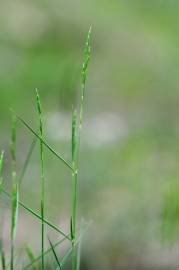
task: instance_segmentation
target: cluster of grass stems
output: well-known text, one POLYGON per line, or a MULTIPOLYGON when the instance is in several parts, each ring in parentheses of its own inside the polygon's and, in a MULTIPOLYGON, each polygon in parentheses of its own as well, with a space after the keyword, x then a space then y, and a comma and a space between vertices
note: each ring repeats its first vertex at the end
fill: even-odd
POLYGON ((87 36, 84 54, 84 59, 81 76, 82 80, 81 99, 79 112, 75 109, 72 116, 72 136, 71 143, 72 159, 71 164, 60 155, 44 140, 42 107, 38 91, 36 89, 36 100, 39 123, 39 127, 37 132, 24 120, 20 117, 12 110, 12 120, 11 141, 10 148, 12 164, 12 192, 7 192, 3 185, 3 176, 2 169, 3 171, 4 152, 1 153, 0 160, 0 193, 5 194, 11 201, 12 206, 11 209, 11 221, 10 244, 10 261, 7 262, 4 250, 2 244, 1 251, 1 264, 2 270, 8 270, 6 269, 15 270, 15 257, 14 253, 15 245, 15 239, 17 227, 18 215, 18 209, 21 207, 41 221, 41 254, 37 257, 35 257, 31 248, 27 245, 24 250, 29 258, 29 263, 21 268, 23 270, 30 269, 37 270, 37 264, 40 260, 41 269, 45 270, 45 258, 47 254, 52 253, 56 262, 56 269, 62 269, 68 260, 71 258, 72 264, 71 266, 72 270, 80 270, 80 246, 81 240, 86 230, 87 226, 82 226, 82 229, 78 228, 77 223, 77 191, 78 183, 79 161, 80 137, 83 121, 83 115, 84 99, 86 82, 87 70, 90 58, 90 49, 91 27, 87 36), (44 149, 45 147, 64 164, 67 168, 71 170, 72 176, 72 192, 71 201, 72 205, 71 209, 70 226, 70 232, 66 233, 45 218, 45 211, 46 207, 45 200, 45 182, 44 159, 44 149), (41 184, 40 213, 39 214, 19 200, 19 188, 29 163, 32 152, 37 142, 39 142, 39 152, 41 172, 41 184), (16 168, 16 137, 17 121, 24 125, 33 135, 34 137, 19 177, 17 177, 16 168), (64 257, 60 259, 54 249, 65 241, 69 241, 71 244, 64 257), (63 238, 56 243, 52 243, 45 230, 46 225, 60 234, 63 238), (45 242, 47 238, 49 243, 49 248, 45 251, 45 242))

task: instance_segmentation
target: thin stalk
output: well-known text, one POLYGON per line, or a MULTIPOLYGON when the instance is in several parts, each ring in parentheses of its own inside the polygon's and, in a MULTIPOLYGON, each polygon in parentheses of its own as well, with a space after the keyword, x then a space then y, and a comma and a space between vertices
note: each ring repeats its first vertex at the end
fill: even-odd
POLYGON ((13 270, 14 268, 14 243, 16 231, 17 222, 18 214, 18 185, 16 181, 16 136, 17 120, 15 116, 13 116, 12 121, 11 139, 11 143, 10 148, 12 160, 12 207, 11 226, 11 236, 10 234, 11 240, 11 254, 10 269, 13 270))
POLYGON ((72 256, 72 270, 75 270, 76 268, 76 250, 75 246, 76 234, 76 219, 77 201, 77 177, 76 158, 77 142, 76 137, 77 119, 77 114, 76 110, 75 110, 72 117, 72 169, 73 167, 72 176, 72 207, 71 226, 71 239, 73 251, 72 256))
POLYGON ((71 228, 72 248, 73 248, 72 255, 72 270, 77 270, 78 265, 77 258, 77 250, 74 243, 76 242, 76 231, 77 209, 77 194, 78 180, 79 160, 79 156, 80 142, 81 132, 83 121, 83 116, 84 98, 86 85, 86 81, 88 65, 90 60, 90 53, 91 49, 90 45, 91 33, 91 26, 90 28, 87 37, 85 46, 84 55, 84 59, 82 67, 81 80, 81 89, 82 87, 81 94, 80 113, 79 118, 78 139, 78 143, 77 140, 76 134, 77 126, 77 121, 76 112, 74 112, 72 120, 72 186, 73 184, 72 193, 72 211, 71 224, 71 228))
MULTIPOLYGON (((2 191, 3 183, 2 171, 3 169, 4 153, 2 150, 0 158, 0 192, 2 191)), ((6 262, 5 255, 3 249, 3 247, 1 247, 1 260, 2 270, 6 270, 6 262)))
POLYGON ((4 153, 2 150, 0 157, 0 192, 1 192, 3 185, 3 178, 2 174, 3 168, 4 157, 4 153))
POLYGON ((37 89, 36 92, 36 98, 37 106, 39 117, 39 125, 40 139, 41 137, 40 144, 40 153, 41 171, 41 215, 42 219, 41 224, 41 244, 42 262, 41 260, 42 266, 42 270, 44 270, 44 255, 43 257, 44 251, 44 241, 45 233, 44 218, 45 200, 45 185, 44 168, 44 152, 42 140, 43 138, 43 126, 42 115, 42 111, 40 99, 37 89))

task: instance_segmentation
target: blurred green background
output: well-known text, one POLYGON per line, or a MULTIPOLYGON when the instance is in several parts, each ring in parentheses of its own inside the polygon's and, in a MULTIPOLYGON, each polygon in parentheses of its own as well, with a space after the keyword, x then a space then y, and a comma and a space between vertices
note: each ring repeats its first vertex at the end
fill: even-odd
MULTIPOLYGON (((90 25, 92 25, 92 54, 89 68, 85 101, 85 123, 82 135, 79 193, 79 215, 87 221, 94 220, 84 242, 82 256, 82 269, 139 269, 178 269, 179 237, 179 94, 178 86, 179 82, 179 2, 175 0, 148 0, 74 1, 66 0, 36 1, 0 0, 0 117, 1 147, 6 151, 5 174, 8 188, 10 179, 10 159, 9 155, 10 121, 9 107, 11 107, 36 129, 38 124, 35 103, 35 88, 38 88, 43 105, 46 140, 61 154, 70 161, 70 132, 72 108, 79 104, 80 90, 80 76, 85 38, 90 25)), ((46 170, 47 217, 68 231, 69 227, 71 180, 70 172, 46 150, 45 154, 46 170)), ((20 197, 30 206, 38 210, 40 193, 39 178, 39 151, 36 147, 21 187, 20 197)), ((19 249, 26 242, 38 250, 40 246, 38 231, 40 224, 21 210, 17 238, 19 249)), ((18 128, 18 172, 19 174, 33 137, 19 123, 18 128)), ((1 231, 5 232, 5 244, 8 248, 8 210, 5 213, 4 225, 1 231)), ((4 209, 8 209, 10 203, 4 198, 2 202, 4 209)))

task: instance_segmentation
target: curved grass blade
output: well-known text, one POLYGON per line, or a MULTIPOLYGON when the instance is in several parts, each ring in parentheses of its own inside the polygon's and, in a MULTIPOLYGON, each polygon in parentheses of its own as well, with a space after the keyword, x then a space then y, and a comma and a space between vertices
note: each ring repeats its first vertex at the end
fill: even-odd
POLYGON ((49 238, 48 236, 48 240, 51 247, 53 253, 58 266, 59 266, 59 269, 63 269, 61 267, 61 265, 56 253, 52 243, 50 239, 49 238))

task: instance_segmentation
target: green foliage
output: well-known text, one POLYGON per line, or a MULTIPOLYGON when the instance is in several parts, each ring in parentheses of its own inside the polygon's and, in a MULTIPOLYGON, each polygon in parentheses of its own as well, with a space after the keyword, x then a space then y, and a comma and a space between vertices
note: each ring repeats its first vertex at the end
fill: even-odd
MULTIPOLYGON (((79 270, 79 254, 77 251, 77 247, 82 236, 82 233, 77 238, 77 198, 78 176, 78 166, 77 153, 79 153, 80 141, 80 130, 82 126, 83 108, 84 93, 86 81, 87 70, 90 58, 90 43, 91 27, 87 37, 84 56, 84 61, 82 69, 82 89, 79 122, 79 128, 77 124, 78 122, 77 111, 74 110, 72 118, 72 137, 71 141, 72 161, 72 165, 65 160, 61 155, 57 154, 55 150, 47 144, 43 137, 44 137, 43 130, 43 120, 41 103, 38 91, 36 89, 36 101, 39 123, 39 127, 37 132, 33 129, 20 117, 13 112, 11 135, 11 141, 10 148, 12 160, 12 192, 10 195, 2 186, 2 180, 0 188, 3 194, 10 198, 12 202, 11 225, 11 248, 10 269, 14 270, 14 251, 18 217, 18 208, 20 206, 33 216, 41 221, 41 255, 35 258, 35 257, 31 249, 26 245, 25 250, 30 261, 31 262, 22 269, 24 270, 29 268, 36 270, 36 263, 41 259, 41 269, 45 270, 45 257, 49 252, 53 253, 59 269, 62 269, 70 257, 72 255, 72 270, 79 270), (45 199, 45 186, 44 163, 44 146, 50 150, 50 152, 66 165, 72 172, 72 195, 71 199, 72 203, 72 209, 70 225, 70 233, 66 234, 45 218, 45 212, 46 208, 45 199), (38 139, 40 146, 40 157, 41 179, 40 215, 19 200, 19 193, 18 186, 22 181, 25 174, 33 151, 38 139), (20 175, 17 182, 16 173, 16 141, 17 119, 34 135, 34 138, 28 152, 20 175), (50 249, 45 250, 45 224, 65 237, 53 245, 49 238, 50 249), (61 244, 66 240, 70 240, 71 246, 67 251, 61 261, 58 258, 58 257, 54 248, 61 244)), ((3 162, 3 151, 0 157, 0 178, 2 174, 3 162)), ((6 269, 5 257, 3 252, 1 257, 2 265, 2 270, 6 269)))

